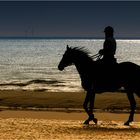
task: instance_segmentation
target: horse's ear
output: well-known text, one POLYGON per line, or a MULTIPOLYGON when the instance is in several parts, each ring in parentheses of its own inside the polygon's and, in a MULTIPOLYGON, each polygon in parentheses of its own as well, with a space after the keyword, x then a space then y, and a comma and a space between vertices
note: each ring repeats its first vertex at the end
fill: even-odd
POLYGON ((71 49, 70 48, 67 44, 67 50, 71 49))

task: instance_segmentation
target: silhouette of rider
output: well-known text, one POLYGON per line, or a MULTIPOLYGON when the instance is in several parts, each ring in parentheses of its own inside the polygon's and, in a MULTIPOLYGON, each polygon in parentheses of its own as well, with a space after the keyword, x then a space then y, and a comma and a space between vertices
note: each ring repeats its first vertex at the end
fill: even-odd
POLYGON ((101 84, 103 88, 107 89, 111 87, 111 90, 113 90, 117 87, 115 87, 116 83, 117 80, 113 80, 117 77, 116 76, 115 74, 117 69, 116 65, 117 66, 116 58, 114 56, 116 52, 116 42, 113 35, 114 35, 114 30, 111 26, 107 26, 107 28, 106 26, 104 30, 105 36, 105 40, 103 44, 103 49, 99 50, 99 53, 102 57, 102 59, 99 59, 97 64, 99 64, 98 67, 99 65, 101 72, 100 70, 100 75, 98 75, 98 80, 97 84, 101 84))
POLYGON ((111 26, 107 26, 107 28, 106 26, 104 30, 105 36, 105 40, 103 45, 103 49, 99 50, 99 54, 103 56, 104 57, 100 60, 105 64, 112 64, 116 63, 116 58, 114 56, 116 52, 116 42, 113 35, 114 34, 114 30, 111 26))

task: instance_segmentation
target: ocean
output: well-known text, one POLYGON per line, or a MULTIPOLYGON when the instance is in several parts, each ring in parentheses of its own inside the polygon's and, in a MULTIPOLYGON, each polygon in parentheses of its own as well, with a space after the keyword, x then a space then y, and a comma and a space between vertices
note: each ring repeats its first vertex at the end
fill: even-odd
MULTIPOLYGON (((44 90, 52 92, 69 92, 69 91, 73 92, 82 90, 81 86, 81 82, 79 76, 75 67, 73 66, 68 67, 63 71, 59 71, 57 67, 62 57, 62 56, 66 49, 66 45, 77 47, 84 47, 90 51, 92 56, 95 54, 102 48, 104 40, 102 39, 19 39, 13 38, 15 39, 0 39, 0 90, 31 90, 44 91, 44 90)), ((140 40, 136 40, 118 39, 117 42, 117 48, 116 57, 118 62, 129 61, 133 62, 140 65, 140 40)))

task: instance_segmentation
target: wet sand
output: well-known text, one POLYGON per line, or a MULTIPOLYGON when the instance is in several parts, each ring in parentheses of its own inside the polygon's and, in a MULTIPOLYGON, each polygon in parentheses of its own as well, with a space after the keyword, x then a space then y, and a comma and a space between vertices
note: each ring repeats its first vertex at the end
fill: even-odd
MULTIPOLYGON (((37 110, 47 110, 56 108, 59 109, 63 109, 68 110, 69 108, 74 109, 83 109, 83 105, 84 99, 86 94, 83 91, 79 92, 57 92, 37 91, 32 91, 12 90, 6 90, 4 91, 0 90, 0 109, 7 109, 5 108, 12 109, 32 110, 34 109, 37 110)), ((129 110, 130 108, 129 102, 127 97, 125 93, 122 93, 117 92, 113 93, 110 93, 96 94, 95 101, 95 109, 108 110, 114 111, 118 110, 122 111, 123 110, 129 110)), ((140 99, 136 96, 135 96, 137 104, 137 110, 140 110, 140 99)))
POLYGON ((60 112, 38 111, 10 111, 6 110, 8 111, 1 111, 0 114, 0 139, 42 139, 40 140, 45 139, 52 140, 50 139, 68 140, 83 139, 104 140, 131 140, 131 139, 135 140, 139 140, 140 134, 140 114, 136 114, 135 117, 135 122, 133 123, 129 126, 125 126, 123 125, 123 121, 125 121, 129 114, 104 113, 95 113, 96 116, 99 120, 97 125, 94 125, 91 121, 90 125, 83 125, 83 122, 87 116, 86 115, 85 113, 72 113, 60 112))

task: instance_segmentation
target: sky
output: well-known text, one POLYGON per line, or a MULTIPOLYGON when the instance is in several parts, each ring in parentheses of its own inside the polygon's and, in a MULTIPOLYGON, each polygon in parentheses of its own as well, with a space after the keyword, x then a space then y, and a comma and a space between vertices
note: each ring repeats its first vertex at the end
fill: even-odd
POLYGON ((126 38, 140 38, 140 1, 21 1, 0 1, 0 36, 23 36, 54 37, 104 37, 103 31, 105 27, 109 25, 113 27, 115 31, 115 36, 119 38, 123 37, 126 38))

